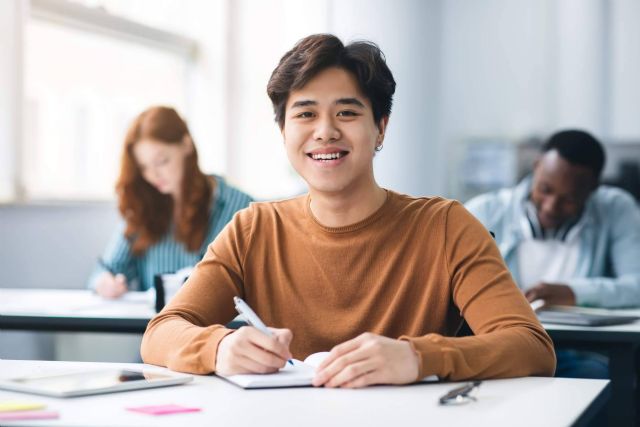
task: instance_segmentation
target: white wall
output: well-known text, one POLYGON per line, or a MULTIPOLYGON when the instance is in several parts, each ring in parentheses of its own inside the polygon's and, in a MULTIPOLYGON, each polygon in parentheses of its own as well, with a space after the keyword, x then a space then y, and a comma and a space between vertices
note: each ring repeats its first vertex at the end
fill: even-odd
POLYGON ((624 140, 640 140, 640 69, 640 1, 634 0, 615 0, 610 2, 611 11, 609 15, 609 25, 611 29, 611 68, 609 76, 611 84, 610 118, 611 116, 610 133, 611 137, 624 140))
POLYGON ((226 82, 227 78, 226 58, 227 52, 226 35, 230 29, 228 18, 228 2, 223 0, 190 0, 184 3, 185 11, 180 24, 181 30, 193 39, 198 41, 199 48, 197 61, 189 76, 188 109, 185 114, 188 118, 188 123, 198 149, 201 167, 206 171, 224 175, 228 174, 227 158, 228 154, 226 115, 226 82))
POLYGON ((555 93, 550 95, 556 106, 554 116, 549 124, 551 128, 568 127, 579 127, 588 129, 597 135, 604 135, 608 130, 609 124, 608 103, 609 89, 610 85, 607 76, 609 65, 608 49, 609 51, 607 14, 610 4, 600 0, 565 0, 558 2, 553 2, 551 11, 554 15, 555 24, 553 42, 548 53, 547 67, 555 71, 550 77, 555 86, 555 93))

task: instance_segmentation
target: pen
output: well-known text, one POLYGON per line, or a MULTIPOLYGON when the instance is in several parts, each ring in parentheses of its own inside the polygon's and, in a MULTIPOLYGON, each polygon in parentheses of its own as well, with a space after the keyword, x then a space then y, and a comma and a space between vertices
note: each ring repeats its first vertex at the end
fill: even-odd
POLYGON ((480 386, 481 381, 474 381, 455 388, 449 391, 444 395, 439 398, 439 402, 441 405, 465 403, 476 400, 474 397, 469 395, 474 389, 480 386))
MULTIPOLYGON (((256 328, 268 336, 272 336, 272 333, 257 315, 249 306, 249 305, 240 298, 234 296, 235 307, 239 314, 244 317, 248 324, 256 328)), ((288 359, 288 363, 293 364, 292 360, 288 359)))
POLYGON ((98 260, 98 262, 100 266, 111 274, 115 276, 117 273, 113 267, 112 267, 104 261, 104 259, 99 257, 98 260))

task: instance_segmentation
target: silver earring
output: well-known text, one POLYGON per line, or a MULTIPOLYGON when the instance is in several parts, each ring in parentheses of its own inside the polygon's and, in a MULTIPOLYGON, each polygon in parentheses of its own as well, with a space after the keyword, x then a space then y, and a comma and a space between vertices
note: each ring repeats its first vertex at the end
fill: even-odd
POLYGON ((380 144, 376 146, 375 149, 376 152, 380 152, 382 150, 383 146, 383 144, 380 144))

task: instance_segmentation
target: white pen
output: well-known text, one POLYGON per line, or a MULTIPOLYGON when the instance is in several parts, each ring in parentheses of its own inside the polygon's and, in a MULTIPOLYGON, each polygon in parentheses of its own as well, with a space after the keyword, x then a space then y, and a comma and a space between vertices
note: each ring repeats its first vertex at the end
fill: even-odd
MULTIPOLYGON (((250 307, 247 303, 240 298, 235 295, 233 299, 235 304, 235 308, 240 315, 246 320, 248 324, 254 327, 268 336, 272 336, 272 333, 253 310, 250 307)), ((287 361, 292 365, 294 365, 292 360, 290 359, 287 361)))

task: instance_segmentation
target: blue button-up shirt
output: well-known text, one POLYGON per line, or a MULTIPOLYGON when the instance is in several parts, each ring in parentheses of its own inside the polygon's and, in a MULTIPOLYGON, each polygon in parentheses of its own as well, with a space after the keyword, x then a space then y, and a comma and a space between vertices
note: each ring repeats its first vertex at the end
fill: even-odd
MULTIPOLYGON (((199 262, 204 255, 209 245, 237 211, 247 207, 252 201, 251 197, 228 184, 222 177, 216 176, 216 183, 215 192, 212 202, 212 213, 209 218, 207 234, 200 249, 192 252, 187 249, 182 242, 178 242, 175 238, 172 229, 159 241, 150 246, 142 255, 136 256, 132 253, 130 242, 124 235, 125 223, 121 222, 103 255, 103 259, 115 272, 124 274, 131 289, 135 289, 144 291, 153 287, 154 276, 158 274, 173 273, 183 268, 193 266, 199 262)), ((103 267, 97 265, 88 282, 89 288, 95 288, 98 277, 105 271, 103 267)))
MULTIPOLYGON (((600 186, 590 197, 586 204, 580 220, 583 224, 580 233, 579 257, 575 277, 566 283, 573 290, 578 305, 605 307, 625 307, 640 306, 640 209, 631 195, 618 188, 600 186)), ((517 250, 518 246, 525 238, 521 225, 525 214, 525 204, 529 197, 531 189, 531 177, 527 177, 515 187, 501 190, 476 197, 464 204, 490 231, 494 232, 500 251, 516 282, 520 284, 517 250)))

